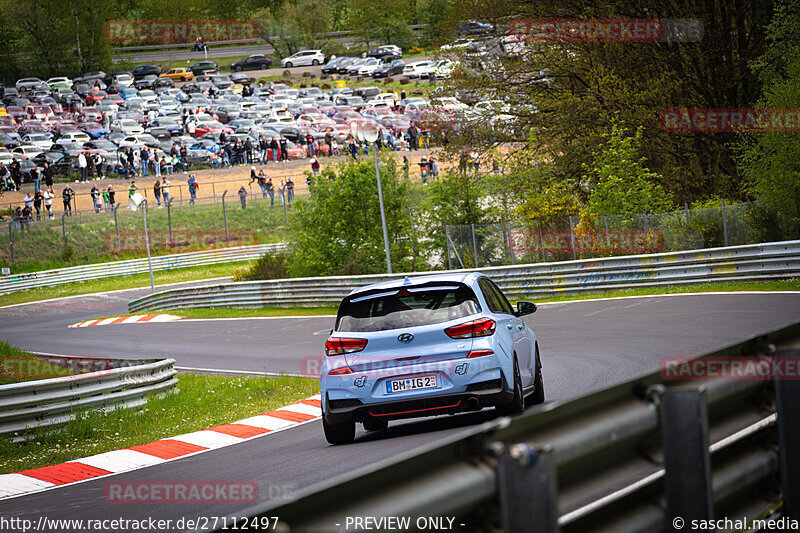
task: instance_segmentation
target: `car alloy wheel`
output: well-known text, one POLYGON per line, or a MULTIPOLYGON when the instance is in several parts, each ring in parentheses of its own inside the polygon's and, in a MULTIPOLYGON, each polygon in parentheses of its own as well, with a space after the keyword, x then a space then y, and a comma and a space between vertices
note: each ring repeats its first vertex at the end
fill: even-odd
POLYGON ((235 67, 235 69, 237 72, 241 72, 242 70, 242 66, 239 65, 235 67))
POLYGON ((293 67, 293 63, 290 61, 285 64, 286 69, 287 68, 291 68, 293 67))
POLYGON ((313 65, 311 66, 315 66, 319 65, 319 61, 315 59, 313 59, 311 64, 313 65))

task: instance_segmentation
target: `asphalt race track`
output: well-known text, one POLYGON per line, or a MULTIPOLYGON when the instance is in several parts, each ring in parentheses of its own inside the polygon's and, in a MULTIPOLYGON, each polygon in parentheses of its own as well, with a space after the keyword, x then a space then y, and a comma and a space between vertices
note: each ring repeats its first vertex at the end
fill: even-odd
MULTIPOLYGON (((745 293, 666 296, 547 304, 526 319, 539 337, 544 369, 545 389, 549 401, 569 398, 652 371, 663 357, 696 355, 796 321, 800 315, 800 293, 745 293)), ((133 324, 67 329, 67 325, 97 317, 127 314, 127 301, 146 293, 145 289, 18 306, 0 309, 0 339, 33 351, 61 354, 125 357, 174 357, 181 367, 277 372, 304 373, 304 358, 319 356, 321 346, 332 324, 332 318, 243 319, 239 320, 189 320, 160 324, 133 324)), ((258 483, 261 500, 277 499, 299 489, 349 473, 361 467, 451 435, 491 416, 490 411, 452 417, 391 424, 389 430, 368 435, 360 431, 353 445, 332 447, 325 442, 319 420, 236 445, 115 476, 114 481, 251 480, 258 483)), ((189 518, 231 515, 240 510, 230 505, 115 505, 104 502, 103 488, 109 477, 0 501, 0 517, 95 519, 112 518, 189 518)))

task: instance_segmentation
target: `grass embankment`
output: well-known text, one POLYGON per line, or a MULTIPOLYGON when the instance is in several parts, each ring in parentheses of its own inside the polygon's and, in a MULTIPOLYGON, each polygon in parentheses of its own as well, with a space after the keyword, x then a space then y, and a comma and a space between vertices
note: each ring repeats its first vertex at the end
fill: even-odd
MULTIPOLYGON (((20 291, 0 296, 0 305, 8 305, 32 302, 48 299, 125 289, 149 287, 149 272, 140 274, 107 278, 93 279, 80 283, 72 283, 24 291, 20 291)), ((239 271, 249 268, 252 262, 237 262, 162 271, 153 271, 157 291, 160 285, 222 277, 228 277, 236 275, 239 271)))
POLYGON ((272 307, 267 307, 248 309, 241 309, 218 307, 216 308, 203 308, 179 309, 167 311, 168 313, 179 315, 185 318, 209 319, 220 318, 276 317, 303 316, 332 315, 336 315, 337 311, 337 307, 313 307, 309 308, 301 307, 284 308, 272 307))
POLYGON ((229 377, 188 374, 180 374, 179 379, 179 392, 159 398, 151 398, 142 410, 115 410, 109 413, 89 412, 81 413, 76 420, 61 427, 59 431, 50 430, 33 433, 26 443, 14 444, 9 437, 0 437, 0 474, 9 473, 63 462, 113 450, 129 447, 238 420, 267 412, 292 403, 317 393, 319 389, 317 380, 293 377, 229 377))
MULTIPOLYGON (((61 220, 53 220, 46 224, 37 224, 29 231, 15 232, 14 237, 14 249, 15 263, 12 269, 14 274, 67 267, 78 265, 146 257, 142 213, 120 208, 117 214, 120 236, 120 251, 118 251, 114 216, 103 213, 69 217, 66 221, 67 245, 64 245, 61 220)), ((221 206, 217 204, 205 204, 171 209, 173 247, 169 246, 168 214, 166 209, 149 209, 147 224, 152 256, 221 247, 284 241, 286 236, 285 217, 282 209, 269 207, 269 202, 251 202, 246 209, 240 209, 238 203, 229 198, 227 204, 227 219, 230 242, 226 241, 225 222, 221 206)), ((10 258, 9 241, 0 239, 0 258, 10 258)), ((0 264, 7 267, 7 261, 0 260, 0 264)))

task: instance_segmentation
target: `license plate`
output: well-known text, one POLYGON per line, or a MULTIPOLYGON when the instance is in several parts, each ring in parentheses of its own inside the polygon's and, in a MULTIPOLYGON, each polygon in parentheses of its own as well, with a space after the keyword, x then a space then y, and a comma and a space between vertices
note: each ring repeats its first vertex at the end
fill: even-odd
POLYGON ((436 375, 427 375, 423 376, 392 380, 386 381, 387 393, 391 393, 422 389, 435 388, 437 387, 437 379, 436 375))

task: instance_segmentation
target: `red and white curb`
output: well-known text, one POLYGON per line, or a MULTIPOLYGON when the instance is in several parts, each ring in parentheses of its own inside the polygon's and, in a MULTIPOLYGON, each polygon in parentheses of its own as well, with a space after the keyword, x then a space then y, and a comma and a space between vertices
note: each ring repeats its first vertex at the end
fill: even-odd
POLYGON ((95 319, 78 322, 67 327, 72 328, 79 328, 92 326, 96 326, 120 324, 141 323, 164 322, 170 322, 183 319, 182 317, 168 314, 149 314, 147 315, 139 315, 127 316, 111 317, 103 319, 95 319))
POLYGON ((240 443, 247 440, 286 429, 321 418, 320 394, 273 411, 234 422, 123 449, 103 453, 59 464, 8 474, 0 474, 0 500, 9 498, 155 465, 179 458, 240 443))

